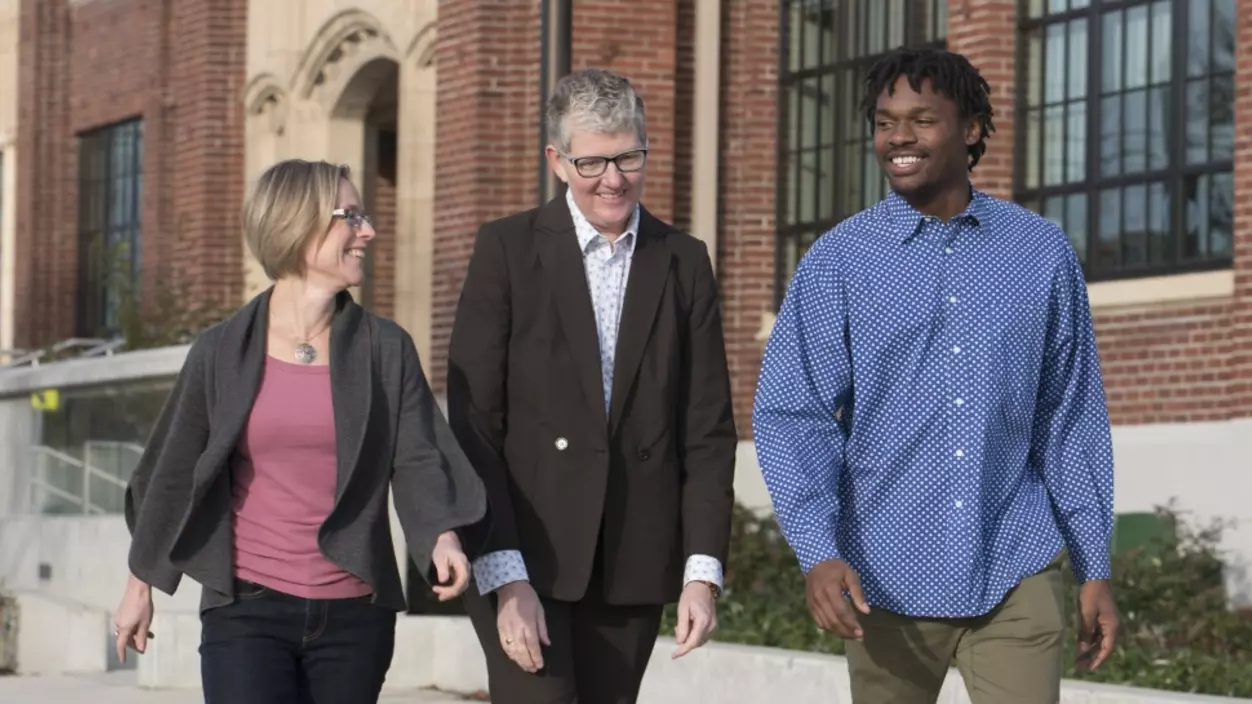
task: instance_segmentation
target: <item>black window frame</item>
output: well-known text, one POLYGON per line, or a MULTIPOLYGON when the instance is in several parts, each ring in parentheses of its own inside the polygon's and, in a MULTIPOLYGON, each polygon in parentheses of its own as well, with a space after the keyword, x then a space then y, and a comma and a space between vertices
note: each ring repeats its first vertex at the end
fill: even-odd
POLYGON ((121 308, 128 299, 137 302, 141 290, 143 166, 143 119, 134 118, 78 134, 78 284, 76 300, 76 334, 81 337, 106 337, 121 334, 121 308))
POLYGON ((948 25, 948 0, 784 0, 780 1, 778 98, 777 163, 775 191, 775 307, 780 305, 796 264, 815 240, 843 220, 884 197, 888 193, 886 179, 872 155, 863 150, 872 143, 872 130, 860 111, 864 74, 874 62, 897 47, 946 48, 948 25), (806 35, 799 33, 797 46, 792 45, 792 15, 799 5, 799 11, 825 14, 819 26, 816 62, 805 62, 806 35), (802 106, 793 125, 792 95, 805 89, 806 81, 820 96, 813 124, 806 124, 802 106), (805 191, 803 153, 811 153, 812 187, 811 218, 800 212, 805 191), (875 38, 870 24, 880 12, 882 35, 875 38), (858 180, 853 186, 845 177, 854 169, 858 180), (821 172, 823 156, 832 170, 828 175, 821 172), (792 69, 793 51, 799 54, 799 67, 792 69), (902 14, 904 21, 893 27, 893 21, 902 14), (832 96, 828 104, 824 99, 827 87, 832 96), (847 162, 851 152, 860 163, 847 162), (834 42, 825 41, 828 30, 834 42))
MULTIPOLYGON (((1206 2, 1208 30, 1203 73, 1190 73, 1192 0, 1069 0, 1064 11, 1047 11, 1057 0, 1019 0, 1016 113, 1019 117, 1014 148, 1014 200, 1042 214, 1050 211, 1048 199, 1067 199, 1062 209, 1051 211, 1070 236, 1083 261, 1085 276, 1090 283, 1227 269, 1233 265, 1233 153, 1235 65, 1233 42, 1229 69, 1214 70, 1215 4, 1234 0, 1196 0, 1195 8, 1206 2), (1082 179, 1050 185, 1045 182, 1048 154, 1045 119, 1048 108, 1048 28, 1086 19, 1085 93, 1081 96, 1065 96, 1059 104, 1085 100, 1082 179), (1218 80, 1229 81, 1230 158, 1213 158, 1213 98, 1206 92, 1205 160, 1189 163, 1188 120, 1189 87, 1199 80, 1212 87, 1218 80), (1187 257, 1183 251, 1189 238, 1188 215, 1193 183, 1204 186, 1203 211, 1207 229, 1197 237, 1212 245, 1213 210, 1218 198, 1210 183, 1231 183, 1226 230, 1226 251, 1187 257), (1143 84, 1129 84, 1127 28, 1132 11, 1144 17, 1143 84), (1104 17, 1121 12, 1116 85, 1106 85, 1104 64, 1108 61, 1104 17), (1156 7, 1169 6, 1168 77, 1159 80, 1153 56, 1161 55, 1154 29, 1156 7), (1116 240, 1101 250, 1101 215, 1115 203, 1117 212, 1116 240), (1132 202, 1129 190, 1140 195, 1132 200, 1143 209, 1134 217, 1143 224, 1141 232, 1127 231, 1126 204, 1132 202), (1144 108, 1143 137, 1132 137, 1126 119, 1140 105, 1144 108), (1131 138, 1140 140, 1142 169, 1125 165, 1133 153, 1125 147, 1131 138), (1117 150, 1109 150, 1103 123, 1106 113, 1116 128, 1117 150), (1032 63, 1031 34, 1040 33, 1037 70, 1032 63), (1037 103, 1031 103, 1032 75, 1038 74, 1036 93, 1045 96, 1037 103), (1104 174, 1105 158, 1117 160, 1116 174, 1104 174), (1163 167, 1152 162, 1161 145, 1166 156, 1163 167), (1067 207, 1081 202, 1086 210, 1070 217, 1067 207), (1157 121, 1164 122, 1163 141, 1153 138, 1157 121), (1032 137, 1038 140, 1034 160, 1027 149, 1032 137), (1040 116, 1037 130, 1031 124, 1031 113, 1038 109, 1040 116), (1032 163, 1038 169, 1031 184, 1027 181, 1032 163), (1115 261, 1110 262, 1105 253, 1114 250, 1115 261), (1159 103, 1152 102, 1158 90, 1163 95, 1159 103), (1127 263, 1128 255, 1146 260, 1127 263), (1152 109, 1155 104, 1163 108, 1158 116, 1152 109), (1116 113, 1104 106, 1116 102, 1116 113)), ((1063 91, 1069 92, 1070 33, 1066 29, 1063 91)), ((1069 169, 1069 126, 1057 154, 1062 154, 1061 171, 1069 169)))

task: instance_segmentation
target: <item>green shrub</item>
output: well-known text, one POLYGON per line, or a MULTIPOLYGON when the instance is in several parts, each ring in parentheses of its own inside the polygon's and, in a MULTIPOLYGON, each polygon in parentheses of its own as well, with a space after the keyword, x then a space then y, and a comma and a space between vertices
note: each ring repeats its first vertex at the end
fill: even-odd
MULTIPOLYGON (((1114 557, 1115 592, 1122 618, 1118 649, 1096 673, 1076 673, 1073 669, 1075 633, 1067 636, 1067 677, 1117 684, 1229 696, 1252 696, 1252 612, 1229 610, 1222 579, 1222 566, 1218 546, 1223 526, 1219 523, 1197 529, 1187 524, 1172 505, 1156 511, 1167 528, 1144 545, 1124 551, 1114 557)), ((719 605, 718 641, 836 654, 843 654, 843 640, 819 630, 812 622, 805 605, 803 580, 792 552, 772 517, 762 518, 737 505, 733 520, 732 545, 725 578, 725 594, 719 605)), ((1066 562, 1071 622, 1075 622, 1076 589, 1066 562)), ((667 608, 662 631, 673 634, 675 608, 667 608)))

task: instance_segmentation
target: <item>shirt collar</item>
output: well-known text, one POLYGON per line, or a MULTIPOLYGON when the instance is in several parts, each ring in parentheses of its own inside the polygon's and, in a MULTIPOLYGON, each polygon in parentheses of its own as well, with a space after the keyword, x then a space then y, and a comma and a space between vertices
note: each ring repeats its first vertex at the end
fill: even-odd
MULTIPOLYGON (((917 233, 927 216, 918 211, 902 197, 892 190, 888 195, 885 202, 888 218, 896 225, 895 234, 901 242, 906 241, 917 233)), ((990 198, 985 194, 970 186, 971 200, 966 209, 952 219, 956 222, 967 221, 979 227, 990 222, 990 198)))
MULTIPOLYGON (((601 233, 587 220, 573 199, 572 193, 567 187, 565 197, 574 225, 581 251, 585 254, 596 239, 602 237, 601 233)), ((626 229, 616 241, 617 246, 624 247, 628 255, 633 251, 640 220, 640 207, 637 203, 634 211, 626 229)))

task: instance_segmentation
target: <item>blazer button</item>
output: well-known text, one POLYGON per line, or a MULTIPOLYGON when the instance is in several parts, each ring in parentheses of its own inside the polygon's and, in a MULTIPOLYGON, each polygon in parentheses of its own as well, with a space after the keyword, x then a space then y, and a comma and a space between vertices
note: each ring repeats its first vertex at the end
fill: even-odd
POLYGON ((558 451, 563 451, 567 449, 569 445, 567 439, 563 437, 556 438, 554 445, 558 451))
POLYGON ((650 455, 648 451, 644 449, 640 449, 637 453, 637 458, 642 461, 645 461, 649 459, 650 455))

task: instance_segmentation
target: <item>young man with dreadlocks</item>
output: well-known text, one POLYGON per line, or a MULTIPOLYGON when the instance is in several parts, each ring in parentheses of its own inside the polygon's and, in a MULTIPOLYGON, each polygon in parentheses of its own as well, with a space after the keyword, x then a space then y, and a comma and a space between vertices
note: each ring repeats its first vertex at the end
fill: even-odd
POLYGON ((994 130, 988 84, 964 57, 941 50, 898 50, 871 68, 863 110, 872 127, 875 150, 892 189, 886 199, 841 223, 815 243, 798 266, 766 348, 755 402, 753 439, 779 522, 805 573, 807 605, 819 626, 846 639, 854 702, 933 703, 954 660, 975 703, 1055 703, 1059 697, 1066 609, 1058 555, 1066 547, 1080 588, 1079 666, 1097 668, 1113 650, 1118 618, 1109 582, 1114 480, 1110 430, 1082 269, 1064 232, 1022 207, 972 189, 969 177, 994 130))

